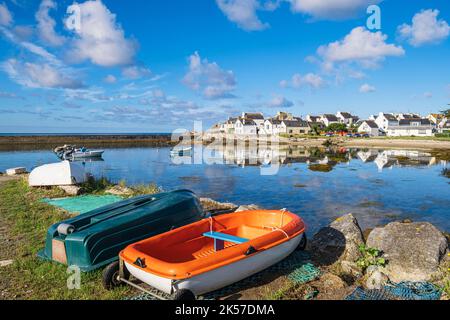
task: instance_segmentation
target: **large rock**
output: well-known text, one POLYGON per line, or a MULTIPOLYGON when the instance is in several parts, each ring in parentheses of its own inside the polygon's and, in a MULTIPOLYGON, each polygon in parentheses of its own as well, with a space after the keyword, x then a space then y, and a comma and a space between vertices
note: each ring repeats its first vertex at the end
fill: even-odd
POLYGON ((204 210, 205 211, 209 211, 228 210, 232 210, 238 207, 238 206, 232 203, 222 203, 209 198, 199 198, 200 202, 204 210))
POLYGON ((322 228, 319 232, 314 235, 311 241, 310 247, 314 260, 321 265, 331 265, 337 262, 345 262, 346 266, 354 264, 361 255, 359 250, 359 246, 364 243, 362 231, 356 219, 352 214, 348 214, 333 221, 328 227, 322 228))
POLYGON ((73 196, 77 196, 81 194, 82 192, 82 188, 78 186, 57 186, 61 189, 68 195, 73 196))
POLYGON ((390 280, 388 276, 383 272, 383 268, 376 266, 369 266, 366 271, 366 277, 365 285, 367 289, 375 289, 379 290, 383 288, 386 284, 388 284, 390 280))
POLYGON ((388 261, 384 271, 393 282, 408 281, 426 281, 431 280, 433 274, 438 271, 439 265, 447 250, 448 245, 445 236, 435 227, 432 224, 424 222, 410 223, 393 222, 384 227, 376 228, 370 233, 367 242, 367 246, 381 250, 383 253, 383 257, 388 261))

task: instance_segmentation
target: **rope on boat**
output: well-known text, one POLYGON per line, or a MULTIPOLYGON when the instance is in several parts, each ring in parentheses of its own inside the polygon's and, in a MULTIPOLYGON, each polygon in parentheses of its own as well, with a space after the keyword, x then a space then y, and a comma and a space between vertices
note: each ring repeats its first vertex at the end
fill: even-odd
POLYGON ((272 230, 273 231, 279 231, 283 233, 286 237, 287 238, 289 239, 289 235, 283 230, 279 228, 275 227, 268 226, 264 226, 263 228, 272 230))
POLYGON ((378 290, 377 289, 367 290, 361 287, 357 287, 345 300, 439 300, 441 296, 441 290, 429 282, 401 282, 399 283, 391 283, 378 290))

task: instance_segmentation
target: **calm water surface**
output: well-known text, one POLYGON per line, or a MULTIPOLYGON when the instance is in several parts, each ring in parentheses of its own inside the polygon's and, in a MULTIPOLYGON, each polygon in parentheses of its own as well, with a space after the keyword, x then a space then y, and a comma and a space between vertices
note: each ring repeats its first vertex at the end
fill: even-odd
MULTIPOLYGON (((261 175, 260 165, 267 154, 267 150, 241 150, 234 148, 216 153, 214 157, 218 159, 226 159, 227 164, 174 164, 170 156, 170 148, 112 148, 106 150, 102 161, 82 163, 88 171, 98 177, 105 176, 115 182, 123 180, 130 184, 155 183, 167 191, 182 188, 191 189, 201 196, 239 204, 256 204, 262 207, 276 209, 286 208, 302 216, 312 233, 338 216, 352 212, 358 219, 363 228, 373 227, 393 220, 405 219, 422 220, 434 223, 442 230, 450 231, 450 180, 442 174, 445 168, 450 167, 446 162, 433 157, 428 153, 413 151, 354 150, 322 151, 315 149, 286 149, 278 153, 281 164, 277 175, 261 175)), ((17 152, 0 152, 0 172, 10 167, 25 166, 29 170, 39 165, 59 161, 51 151, 19 151, 17 152)))

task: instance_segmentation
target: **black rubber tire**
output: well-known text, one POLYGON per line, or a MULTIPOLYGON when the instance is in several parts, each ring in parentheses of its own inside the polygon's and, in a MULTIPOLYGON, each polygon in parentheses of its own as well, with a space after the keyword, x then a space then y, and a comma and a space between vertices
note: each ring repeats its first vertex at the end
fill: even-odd
MULTIPOLYGON (((116 287, 122 286, 125 284, 117 279, 119 275, 119 261, 115 261, 110 264, 103 270, 102 281, 103 287, 108 290, 110 290, 116 287)), ((124 273, 124 277, 127 281, 129 278, 129 274, 128 269, 127 271, 125 267, 124 273)))
POLYGON ((192 301, 196 300, 196 298, 193 292, 187 289, 180 289, 182 290, 178 290, 172 295, 173 300, 182 301, 192 301))
POLYGON ((296 251, 304 251, 306 249, 307 243, 308 242, 306 234, 303 234, 299 244, 298 245, 296 249, 296 251))

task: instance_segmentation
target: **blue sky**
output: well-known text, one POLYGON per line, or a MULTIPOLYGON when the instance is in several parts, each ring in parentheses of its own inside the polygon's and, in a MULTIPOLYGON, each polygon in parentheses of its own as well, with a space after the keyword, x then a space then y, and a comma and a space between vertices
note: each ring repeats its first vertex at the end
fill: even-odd
POLYGON ((177 128, 192 128, 192 121, 200 119, 205 127, 244 111, 261 111, 268 115, 284 110, 300 115, 349 111, 363 117, 380 112, 418 112, 424 114, 441 110, 450 102, 450 3, 445 0, 411 0, 407 2, 398 0, 260 0, 130 1, 108 0, 98 1, 0 0, 0 132, 169 132, 177 128), (367 6, 377 4, 381 10, 381 30, 367 29, 367 6))

